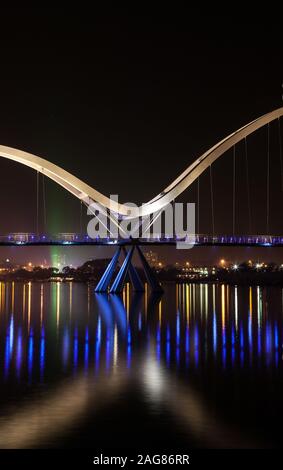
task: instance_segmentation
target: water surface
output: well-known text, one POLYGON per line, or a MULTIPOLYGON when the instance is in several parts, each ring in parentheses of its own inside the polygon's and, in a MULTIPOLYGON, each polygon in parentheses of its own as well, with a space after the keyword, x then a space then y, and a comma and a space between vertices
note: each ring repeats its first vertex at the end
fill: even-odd
POLYGON ((279 447, 281 443, 281 424, 283 416, 282 319, 282 288, 232 287, 221 285, 166 285, 164 295, 160 298, 152 296, 147 292, 143 295, 134 295, 127 284, 122 296, 95 294, 91 286, 73 283, 0 283, 0 448, 106 448, 111 447, 144 449, 148 450, 157 448, 186 449, 193 447, 279 447))

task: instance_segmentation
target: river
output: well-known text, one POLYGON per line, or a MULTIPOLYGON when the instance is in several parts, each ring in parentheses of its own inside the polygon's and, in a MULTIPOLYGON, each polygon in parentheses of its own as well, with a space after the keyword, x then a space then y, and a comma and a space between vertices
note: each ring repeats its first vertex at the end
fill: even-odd
POLYGON ((133 293, 127 283, 122 296, 95 294, 93 287, 78 283, 2 283, 0 290, 0 448, 131 448, 148 450, 159 448, 171 449, 210 448, 280 447, 283 412, 282 322, 283 314, 282 302, 283 292, 281 288, 243 287, 201 284, 165 285, 164 295, 160 297, 151 296, 149 291, 139 295, 133 293))

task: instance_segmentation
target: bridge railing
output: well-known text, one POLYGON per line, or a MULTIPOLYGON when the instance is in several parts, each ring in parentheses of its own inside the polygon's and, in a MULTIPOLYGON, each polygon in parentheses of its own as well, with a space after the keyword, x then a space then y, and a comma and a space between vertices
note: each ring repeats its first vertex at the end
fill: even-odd
MULTIPOLYGON (((271 245, 283 245, 283 236, 279 235, 217 235, 201 234, 197 234, 193 236, 193 242, 193 243, 197 245, 206 245, 204 244, 213 245, 256 245, 268 246, 271 245)), ((172 237, 169 237, 165 235, 161 235, 161 236, 145 238, 138 239, 143 242, 159 242, 161 243, 181 241, 187 241, 191 242, 192 236, 186 237, 180 237, 176 236, 172 237)))
MULTIPOLYGON (((130 243, 132 239, 118 239, 109 237, 105 238, 96 237, 95 239, 90 238, 87 234, 69 233, 45 234, 39 234, 24 232, 5 234, 0 236, 0 243, 5 244, 36 244, 55 243, 64 245, 73 244, 105 244, 111 245, 123 242, 130 243)), ((283 246, 283 235, 221 235, 195 234, 192 241, 196 245, 233 245, 278 246, 283 246)), ((163 234, 146 238, 139 238, 139 242, 146 244, 163 244, 174 244, 179 241, 186 241, 191 243, 191 237, 171 237, 163 234)))
POLYGON ((104 242, 106 243, 113 244, 117 243, 117 239, 109 237, 105 238, 101 238, 98 236, 94 239, 90 238, 87 234, 69 233, 45 234, 39 234, 24 232, 19 232, 15 233, 11 233, 3 235, 0 235, 0 243, 32 244, 41 243, 60 243, 65 244, 86 243, 104 242))
POLYGON ((230 245, 228 244, 235 245, 246 245, 250 244, 255 245, 261 245, 265 246, 272 245, 283 245, 283 236, 279 235, 217 235, 213 236, 204 234, 201 235, 196 235, 195 240, 195 244, 205 244, 230 245))

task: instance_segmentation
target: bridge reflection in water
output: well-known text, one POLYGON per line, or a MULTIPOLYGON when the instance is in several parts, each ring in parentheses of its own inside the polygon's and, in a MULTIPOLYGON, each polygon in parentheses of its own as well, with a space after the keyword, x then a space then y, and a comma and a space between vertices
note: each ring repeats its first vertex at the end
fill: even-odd
MULTIPOLYGON (((197 445, 228 446, 239 445, 243 447, 252 441, 257 445, 269 445, 272 439, 265 428, 253 435, 254 412, 255 402, 260 410, 262 422, 274 418, 274 410, 269 414, 261 408, 265 393, 278 407, 277 398, 283 384, 279 385, 282 372, 282 289, 240 288, 221 285, 166 285, 164 297, 150 296, 147 288, 144 294, 133 293, 127 283, 121 296, 100 294, 94 294, 92 288, 81 284, 50 283, 41 284, 0 283, 0 375, 1 386, 0 401, 0 447, 49 445, 56 446, 73 427, 79 417, 81 427, 82 416, 95 399, 98 411, 102 402, 105 409, 113 399, 125 411, 125 401, 130 397, 133 409, 142 397, 145 414, 149 404, 158 415, 165 406, 179 423, 174 439, 189 440, 197 445), (252 440, 244 440, 236 430, 243 424, 252 440), (227 407, 229 417, 228 424, 215 417, 224 415, 227 407), (23 434, 21 426, 27 426, 33 416, 29 431, 23 434), (136 394, 131 395, 132 384, 138 384, 136 394), (276 383, 279 389, 271 395, 271 389, 276 383)), ((87 430, 80 432, 87 441, 87 430)), ((82 445, 73 437, 76 446, 82 445)), ((109 423, 112 419, 105 411, 109 423)), ((125 424, 130 417, 124 416, 125 424)))

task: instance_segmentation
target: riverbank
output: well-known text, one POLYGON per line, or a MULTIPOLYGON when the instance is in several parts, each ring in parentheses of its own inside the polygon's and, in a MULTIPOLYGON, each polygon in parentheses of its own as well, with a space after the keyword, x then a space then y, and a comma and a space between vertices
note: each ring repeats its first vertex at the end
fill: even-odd
MULTIPOLYGON (((190 283, 199 284, 222 284, 250 286, 253 285, 278 286, 283 286, 283 270, 266 272, 258 271, 243 271, 231 272, 223 270, 203 277, 182 277, 177 273, 169 273, 165 271, 156 272, 157 277, 161 283, 173 283, 186 284, 190 283)), ((77 272, 73 274, 61 272, 55 272, 51 269, 31 271, 22 270, 17 272, 4 274, 0 275, 0 282, 66 282, 89 283, 95 286, 98 282, 103 274, 103 270, 93 273, 77 272)), ((146 282, 143 272, 139 272, 140 277, 143 282, 146 282)))

